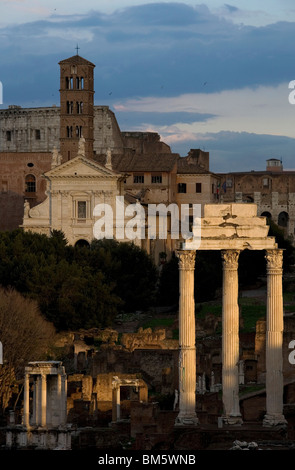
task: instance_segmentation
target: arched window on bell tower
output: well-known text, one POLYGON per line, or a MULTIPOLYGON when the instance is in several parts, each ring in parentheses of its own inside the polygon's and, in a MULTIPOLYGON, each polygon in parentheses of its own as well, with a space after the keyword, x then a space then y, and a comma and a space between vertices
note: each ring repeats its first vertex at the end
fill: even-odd
POLYGON ((81 138, 83 134, 82 133, 82 126, 76 126, 76 137, 81 138))
POLYGON ((83 114, 83 102, 81 101, 82 102, 77 102, 76 104, 77 114, 83 114))

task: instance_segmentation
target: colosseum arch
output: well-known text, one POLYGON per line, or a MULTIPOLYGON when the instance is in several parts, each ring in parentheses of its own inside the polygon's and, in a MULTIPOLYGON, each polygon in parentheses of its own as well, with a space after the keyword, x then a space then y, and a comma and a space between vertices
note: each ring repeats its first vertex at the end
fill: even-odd
POLYGON ((289 220, 289 216, 287 212, 283 211, 279 213, 278 218, 278 225, 281 227, 287 227, 288 225, 289 220))

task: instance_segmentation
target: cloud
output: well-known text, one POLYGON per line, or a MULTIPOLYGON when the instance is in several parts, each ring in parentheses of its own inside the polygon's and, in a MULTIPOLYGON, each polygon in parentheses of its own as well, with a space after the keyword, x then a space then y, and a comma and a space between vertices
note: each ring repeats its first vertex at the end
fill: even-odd
MULTIPOLYGON (((217 145, 222 136, 220 131, 235 133, 234 143, 242 142, 241 132, 246 132, 243 149, 236 152, 247 152, 246 136, 251 147, 252 134, 293 137, 294 108, 288 102, 287 83, 295 78, 293 40, 295 33, 295 22, 280 22, 257 27, 237 24, 238 15, 255 14, 226 3, 222 10, 210 10, 207 6, 168 2, 156 3, 116 10, 108 14, 93 10, 87 13, 80 13, 60 14, 59 9, 45 19, 0 27, 1 48, 0 53, 1 68, 0 79, 3 83, 4 103, 1 108, 14 104, 25 106, 45 106, 59 103, 59 61, 75 54, 75 48, 78 41, 81 55, 95 63, 95 104, 108 105, 115 110, 120 125, 124 130, 143 129, 154 129, 183 151, 192 143, 198 147, 198 141, 217 145)), ((281 142, 289 153, 289 139, 281 142)), ((213 151, 226 152, 226 143, 222 141, 223 147, 213 151)), ((230 153, 231 135, 226 133, 230 153)), ((268 14, 261 11, 261 16, 268 14)), ((266 138, 262 141, 268 145, 266 138)))
POLYGON ((226 4, 224 4, 224 5, 229 12, 231 13, 235 13, 239 11, 239 8, 236 7, 232 5, 226 4))
POLYGON ((249 166, 253 169, 263 169, 265 160, 271 156, 275 158, 283 157, 290 168, 294 159, 294 121, 295 107, 290 104, 288 98, 290 90, 287 82, 275 87, 258 87, 254 89, 246 88, 239 90, 223 91, 219 93, 205 94, 190 94, 173 97, 149 97, 124 101, 119 106, 125 112, 117 111, 117 118, 121 124, 121 119, 128 116, 128 123, 131 128, 142 131, 151 130, 160 134, 163 140, 169 144, 175 152, 186 155, 190 148, 202 148, 211 152, 211 170, 216 171, 228 171, 242 169, 246 171, 249 166))
MULTIPOLYGON (((252 5, 247 1, 247 9, 243 8, 239 8, 233 5, 229 4, 225 4, 213 10, 216 15, 235 24, 257 26, 264 26, 275 23, 277 20, 276 16, 273 11, 271 14, 271 8, 268 8, 267 11, 263 10, 257 10, 258 3, 256 2, 252 5)), ((285 18, 284 19, 289 20, 288 16, 281 15, 285 18)))
MULTIPOLYGON (((79 42, 80 54, 96 64, 96 99, 100 100, 107 96, 111 88, 114 97, 119 98, 134 96, 172 96, 186 93, 203 92, 204 82, 208 93, 248 86, 252 87, 264 84, 276 84, 293 79, 293 41, 295 30, 295 23, 280 23, 258 28, 236 25, 212 13, 204 4, 194 7, 179 3, 155 3, 146 5, 123 9, 107 15, 97 11, 92 11, 88 14, 54 15, 45 20, 5 27, 0 29, 1 49, 0 54, 2 79, 7 79, 8 87, 11 74, 19 75, 19 64, 25 61, 30 61, 32 56, 39 56, 40 68, 33 71, 36 76, 44 66, 50 65, 48 84, 59 73, 57 65, 58 61, 75 53, 75 45, 79 42), (13 70, 9 69, 9 78, 6 73, 7 64, 14 64, 13 70)), ((26 70, 21 70, 23 85, 30 84, 31 78, 26 70)), ((38 88, 31 89, 26 87, 28 93, 35 94, 35 99, 41 100, 43 96, 38 96, 38 88)), ((8 96, 12 96, 12 90, 7 89, 8 96)))
POLYGON ((150 118, 149 122, 161 126, 164 119, 169 127, 172 119, 184 132, 192 132, 195 128, 209 132, 216 132, 230 129, 237 132, 255 132, 261 134, 285 135, 292 137, 294 133, 294 124, 295 107, 290 104, 288 98, 290 91, 287 83, 283 83, 278 86, 261 86, 254 88, 246 88, 210 93, 203 93, 187 94, 171 97, 158 97, 158 96, 127 100, 120 104, 123 108, 126 115, 129 111, 131 117, 134 111, 138 123, 138 112, 145 113, 150 118), (157 120, 158 112, 161 120, 157 120))
POLYGON ((275 136, 264 134, 259 135, 254 133, 221 131, 223 132, 213 133, 197 134, 186 141, 186 153, 183 152, 183 143, 173 138, 173 150, 185 156, 190 148, 199 148, 210 153, 210 170, 217 173, 222 173, 240 171, 249 171, 253 170, 258 171, 265 170, 266 166, 266 160, 269 158, 282 158, 284 168, 294 169, 294 153, 295 139, 282 136, 275 136))
POLYGON ((214 114, 180 111, 163 112, 157 111, 132 111, 123 105, 113 106, 116 113, 116 116, 121 126, 126 128, 126 124, 135 128, 140 122, 140 127, 153 125, 154 127, 169 126, 179 123, 191 124, 198 122, 205 122, 209 119, 214 117, 214 114))

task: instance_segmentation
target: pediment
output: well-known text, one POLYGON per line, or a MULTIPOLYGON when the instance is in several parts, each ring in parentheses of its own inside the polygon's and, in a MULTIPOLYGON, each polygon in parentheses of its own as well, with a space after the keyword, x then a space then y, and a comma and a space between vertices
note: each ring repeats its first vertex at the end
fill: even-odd
POLYGON ((45 176, 49 178, 62 178, 85 177, 105 177, 120 178, 122 175, 103 166, 95 161, 86 158, 82 156, 77 156, 77 157, 62 164, 52 169, 45 173, 45 176))

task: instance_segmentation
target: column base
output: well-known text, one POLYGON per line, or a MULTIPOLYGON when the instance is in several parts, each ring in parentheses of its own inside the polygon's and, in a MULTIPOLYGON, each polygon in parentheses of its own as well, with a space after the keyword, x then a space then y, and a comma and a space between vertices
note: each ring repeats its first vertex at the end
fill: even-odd
POLYGON ((263 422, 263 426, 266 427, 274 427, 276 426, 281 427, 285 427, 287 426, 287 422, 283 414, 266 414, 264 417, 263 422))
POLYGON ((239 426, 243 424, 243 421, 241 415, 229 415, 225 416, 226 415, 222 416, 222 420, 224 425, 226 425, 239 426))
POLYGON ((175 426, 198 426, 199 424, 199 420, 196 415, 191 416, 187 415, 188 416, 178 416, 175 421, 175 426))

